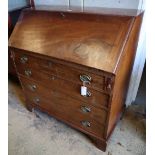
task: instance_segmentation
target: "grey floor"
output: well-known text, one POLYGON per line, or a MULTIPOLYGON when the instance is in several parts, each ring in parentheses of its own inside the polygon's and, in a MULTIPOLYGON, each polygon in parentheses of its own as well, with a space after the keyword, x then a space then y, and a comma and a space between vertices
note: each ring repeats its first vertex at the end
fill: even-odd
POLYGON ((107 151, 103 152, 97 149, 85 135, 73 129, 59 121, 41 112, 36 110, 32 113, 26 110, 24 103, 24 98, 21 89, 19 85, 13 81, 9 80, 9 88, 8 100, 9 104, 8 108, 9 114, 9 127, 8 125, 9 133, 9 155, 145 155, 145 120, 143 115, 144 111, 144 104, 137 104, 142 101, 140 100, 135 104, 128 108, 124 116, 123 120, 119 121, 108 143, 107 151))

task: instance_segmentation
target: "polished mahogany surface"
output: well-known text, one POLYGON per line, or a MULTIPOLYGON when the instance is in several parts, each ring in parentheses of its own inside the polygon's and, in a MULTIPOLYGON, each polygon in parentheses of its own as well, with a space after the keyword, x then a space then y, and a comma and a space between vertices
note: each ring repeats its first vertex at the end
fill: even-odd
POLYGON ((125 44, 132 25, 134 20, 134 17, 105 16, 98 15, 82 14, 75 14, 59 12, 35 11, 29 10, 23 12, 10 39, 9 44, 12 47, 29 51, 34 52, 52 57, 61 59, 67 61, 72 62, 90 67, 95 68, 109 72, 115 72, 116 67, 119 61, 121 54, 120 50, 123 50, 125 44))
POLYGON ((88 135, 98 148, 105 151, 108 139, 112 132, 116 124, 118 119, 122 114, 132 68, 137 46, 140 27, 142 22, 143 14, 136 17, 110 16, 82 14, 28 10, 25 10, 21 15, 19 20, 13 32, 9 41, 9 45, 10 49, 17 73, 25 95, 27 109, 32 111, 33 108, 37 108, 81 131, 88 135), (81 94, 81 86, 86 86, 86 95, 81 94))

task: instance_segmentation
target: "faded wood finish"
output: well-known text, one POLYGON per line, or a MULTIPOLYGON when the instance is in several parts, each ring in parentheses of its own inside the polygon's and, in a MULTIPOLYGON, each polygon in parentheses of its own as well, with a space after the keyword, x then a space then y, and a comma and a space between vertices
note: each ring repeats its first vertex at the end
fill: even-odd
POLYGON ((137 43, 140 25, 142 19, 142 15, 136 18, 134 17, 107 16, 86 14, 74 14, 42 11, 26 10, 21 16, 13 32, 9 41, 10 50, 13 54, 14 63, 25 95, 27 109, 32 111, 32 108, 37 108, 81 131, 87 134, 98 148, 105 151, 106 147, 106 143, 117 121, 117 117, 121 115, 123 105, 125 100, 128 83, 134 59, 137 43), (80 89, 83 84, 87 87, 87 95, 83 97, 80 93, 80 89), (80 80, 81 75, 86 75, 89 80, 85 83, 80 80))

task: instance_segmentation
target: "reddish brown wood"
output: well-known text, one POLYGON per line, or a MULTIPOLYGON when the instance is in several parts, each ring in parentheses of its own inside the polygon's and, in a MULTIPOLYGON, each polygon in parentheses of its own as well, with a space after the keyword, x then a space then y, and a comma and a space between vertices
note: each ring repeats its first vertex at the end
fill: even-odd
POLYGON ((83 103, 79 102, 72 102, 70 101, 74 101, 69 98, 65 96, 65 98, 62 94, 61 97, 58 98, 53 96, 46 98, 43 97, 39 94, 32 93, 26 92, 26 97, 28 98, 28 102, 33 105, 37 103, 34 102, 35 99, 39 99, 40 100, 38 104, 39 104, 38 106, 44 109, 49 112, 52 116, 59 117, 61 117, 62 120, 65 120, 71 123, 76 125, 81 128, 95 134, 95 135, 99 137, 103 137, 104 133, 104 119, 106 118, 103 118, 104 116, 104 112, 100 113, 102 112, 99 110, 95 110, 95 108, 91 106, 91 107, 95 114, 95 115, 91 114, 87 115, 81 112, 80 107, 81 105, 85 105, 83 103), (90 127, 86 127, 82 125, 81 121, 89 121, 90 123, 90 127), (98 117, 102 116, 100 120, 98 117), (98 114, 96 113, 95 112, 98 112, 98 114), (68 106, 67 104, 68 102, 68 106), (102 117, 103 119, 102 121, 102 117))
POLYGON ((95 73, 90 72, 80 69, 77 70, 76 68, 67 66, 65 65, 50 59, 40 59, 34 56, 32 56, 23 51, 23 53, 22 54, 20 49, 20 51, 16 49, 13 51, 16 51, 15 56, 15 61, 18 66, 20 73, 20 70, 23 71, 23 68, 32 68, 43 71, 44 72, 53 74, 57 76, 66 80, 71 81, 74 83, 77 83, 81 85, 83 84, 79 77, 81 76, 79 75, 87 75, 91 77, 91 82, 90 84, 86 83, 85 85, 88 87, 93 88, 100 91, 106 90, 106 78, 110 77, 105 74, 100 76, 95 73), (28 61, 22 64, 21 61, 21 59, 24 55, 28 60, 28 61))
MULTIPOLYGON (((36 70, 31 69, 32 74, 31 77, 27 77, 31 80, 35 80, 31 82, 34 83, 36 82, 34 81, 38 81, 48 88, 55 90, 53 91, 58 91, 60 95, 63 93, 67 95, 77 99, 84 102, 89 103, 90 103, 95 106, 101 108, 107 109, 108 105, 109 97, 108 95, 103 95, 103 93, 101 92, 96 91, 92 89, 88 89, 88 90, 92 95, 89 97, 84 97, 80 95, 80 91, 81 85, 78 85, 73 83, 59 78, 54 75, 47 74, 42 72, 34 71, 36 70)), ((25 70, 23 68, 23 72, 17 69, 20 74, 24 75, 25 70)))
MULTIPOLYGON (((11 11, 9 11, 8 16, 8 40, 13 30, 16 23, 21 12, 21 10, 22 10, 28 7, 23 7, 23 8, 11 11)), ((17 81, 18 79, 14 65, 13 58, 12 60, 12 55, 10 50, 8 50, 8 71, 9 75, 12 75, 8 77, 11 77, 16 78, 17 81)))
POLYGON ((109 116, 108 129, 107 133, 107 137, 109 137, 116 124, 117 120, 120 118, 122 110, 124 106, 125 101, 128 87, 130 76, 132 69, 133 64, 136 51, 137 47, 140 28, 142 22, 143 14, 142 14, 136 18, 134 22, 134 24, 130 33, 130 36, 127 42, 121 57, 118 65, 115 71, 116 76, 115 81, 115 86, 114 86, 112 102, 109 116))
POLYGON ((11 52, 12 51, 8 50, 8 68, 9 74, 14 75, 16 78, 17 76, 14 64, 11 52))
MULTIPOLYGON (((38 82, 31 81, 28 79, 21 77, 20 78, 24 91, 30 93, 31 93, 34 95, 38 95, 38 97, 41 96, 48 99, 52 101, 56 104, 60 104, 61 103, 62 108, 59 110, 64 113, 68 109, 63 109, 63 107, 66 108, 70 108, 70 113, 75 112, 75 110, 76 110, 82 114, 81 106, 85 106, 90 108, 91 110, 90 112, 82 113, 89 117, 91 117, 95 120, 101 124, 105 125, 106 115, 107 111, 103 109, 97 108, 90 103, 87 103, 80 101, 77 100, 71 96, 61 93, 60 95, 59 91, 53 90, 51 87, 51 89, 44 86, 38 82), (62 111, 64 110, 64 112, 62 111), (59 101, 60 100, 62 101, 59 101)), ((51 104, 52 106, 52 103, 51 104)))
POLYGON ((120 57, 120 53, 126 41, 128 33, 132 25, 134 18, 128 17, 120 17, 108 16, 80 14, 60 13, 56 12, 36 11, 30 11, 26 10, 21 16, 20 20, 17 24, 16 27, 11 36, 9 43, 10 46, 13 47, 26 50, 56 58, 86 66, 102 70, 109 72, 113 72, 118 62, 120 57))
POLYGON ((54 12, 26 10, 22 15, 11 36, 9 43, 10 49, 14 54, 14 61, 26 98, 27 107, 30 111, 34 108, 38 108, 52 116, 89 135, 97 147, 105 152, 106 147, 106 143, 122 111, 131 71, 132 68, 137 45, 139 31, 142 20, 142 15, 138 17, 107 16, 84 14, 74 14, 54 12), (82 74, 90 75, 92 79, 91 83, 86 85, 91 94, 91 97, 85 97, 80 95, 80 88, 83 84, 78 77, 82 74), (92 110, 86 114, 81 112, 81 105, 89 106, 92 110), (84 120, 89 121, 91 127, 84 127, 80 122, 84 120))

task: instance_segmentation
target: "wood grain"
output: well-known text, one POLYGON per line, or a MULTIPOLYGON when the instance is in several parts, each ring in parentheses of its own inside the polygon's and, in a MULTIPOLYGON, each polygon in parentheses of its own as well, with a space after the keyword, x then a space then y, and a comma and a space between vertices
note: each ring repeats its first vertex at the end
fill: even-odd
POLYGON ((9 41, 9 46, 13 47, 39 53, 71 62, 84 65, 90 67, 100 69, 109 72, 113 72, 118 61, 120 55, 120 51, 123 47, 125 43, 127 35, 129 30, 132 25, 133 17, 123 17, 105 16, 84 14, 80 14, 60 13, 56 12, 36 11, 32 11, 24 11, 20 18, 12 35, 9 41))
POLYGON ((134 59, 138 43, 138 39, 141 25, 143 17, 143 14, 142 14, 136 18, 134 24, 130 33, 130 37, 128 40, 121 57, 119 65, 117 67, 115 74, 116 74, 114 90, 113 91, 113 95, 109 117, 108 128, 107 133, 107 137, 109 137, 114 128, 114 127, 116 124, 121 115, 122 110, 125 105, 125 101, 128 88, 129 81, 133 65, 134 61, 134 59))
POLYGON ((104 112, 91 106, 93 112, 95 113, 87 114, 82 113, 80 108, 81 104, 75 100, 73 100, 62 95, 58 98, 51 95, 51 96, 47 98, 43 97, 42 96, 41 94, 31 93, 29 91, 25 91, 25 94, 28 100, 28 103, 34 105, 38 106, 44 109, 50 113, 50 115, 57 117, 61 117, 62 120, 65 120, 80 127, 89 132, 93 133, 97 136, 99 137, 103 137, 104 133, 104 123, 105 117, 104 112), (90 123, 90 127, 86 127, 81 124, 82 121, 89 121, 90 123), (39 103, 36 104, 33 100, 37 98, 40 100, 39 103))
POLYGON ((55 60, 49 59, 41 59, 30 55, 26 53, 28 52, 22 52, 15 49, 15 50, 12 51, 18 51, 16 52, 15 53, 15 62, 18 67, 19 70, 23 70, 25 68, 31 68, 39 70, 42 72, 51 73, 51 74, 63 79, 70 81, 74 82, 72 83, 77 83, 81 85, 83 85, 83 83, 80 79, 80 75, 87 75, 91 77, 91 80, 89 84, 87 83, 84 84, 89 88, 93 88, 100 91, 106 90, 106 80, 107 76, 106 73, 104 77, 104 75, 98 76, 97 74, 90 72, 78 69, 78 71, 76 68, 67 66, 58 62, 53 61, 55 60), (21 63, 21 59, 22 57, 26 57, 28 60, 27 62, 23 63, 21 63))
MULTIPOLYGON (((96 91, 92 89, 87 89, 90 91, 91 95, 90 97, 85 97, 80 94, 81 85, 78 85, 71 82, 66 81, 57 77, 56 76, 43 73, 39 73, 39 71, 34 71, 36 70, 31 69, 32 73, 31 77, 26 77, 30 80, 33 80, 35 84, 35 81, 38 81, 48 88, 53 89, 51 90, 60 92, 59 95, 61 95, 63 93, 75 98, 81 101, 88 103, 90 103, 95 106, 101 108, 105 108, 105 110, 108 106, 109 96, 107 95, 105 95, 101 92, 96 91)), ((21 70, 20 74, 21 72, 20 76, 24 76, 25 77, 24 73, 24 69, 23 72, 21 70)))
POLYGON ((26 10, 22 14, 13 32, 9 41, 10 50, 13 53, 13 57, 16 69, 26 97, 26 101, 27 109, 32 111, 32 108, 37 108, 81 131, 88 135, 99 149, 105 151, 108 139, 114 128, 118 119, 122 112, 130 77, 136 51, 140 27, 142 20, 143 14, 137 17, 113 16, 109 16, 85 14, 40 11, 30 10, 26 10), (91 93, 91 97, 85 97, 80 95, 80 88, 83 84, 79 78, 79 74, 86 74, 92 77, 91 85, 86 84, 87 88, 91 93), (81 113, 81 105, 88 106, 93 110, 87 113, 81 113), (84 127, 81 123, 82 119, 84 121, 89 121, 91 127, 84 127), (28 57, 24 63, 20 59, 24 56, 28 57), (29 70, 29 75, 24 73, 29 70), (39 102, 36 102, 36 98, 38 98, 39 102))

